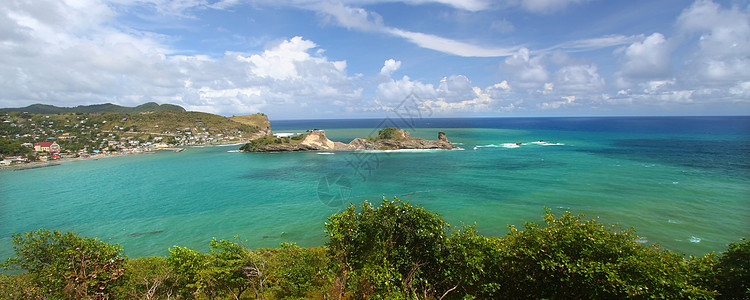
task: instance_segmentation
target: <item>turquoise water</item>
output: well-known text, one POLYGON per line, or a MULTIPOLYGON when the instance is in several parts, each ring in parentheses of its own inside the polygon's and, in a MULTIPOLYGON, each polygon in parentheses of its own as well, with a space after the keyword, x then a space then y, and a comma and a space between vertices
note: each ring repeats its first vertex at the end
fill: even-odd
MULTIPOLYGON (((395 196, 439 213, 452 225, 476 224, 483 235, 504 236, 510 223, 521 227, 524 221, 540 221, 546 205, 556 212, 568 210, 607 222, 635 227, 643 242, 656 243, 681 253, 697 255, 725 249, 727 244, 750 235, 750 132, 747 118, 629 119, 601 119, 425 120, 412 130, 412 136, 434 139, 438 130, 446 131, 448 138, 465 150, 404 152, 269 153, 264 154, 236 153, 238 146, 192 147, 181 153, 168 152, 67 162, 57 166, 20 171, 0 170, 0 257, 12 256, 10 234, 44 228, 76 232, 122 245, 128 256, 166 255, 168 247, 178 245, 206 251, 210 238, 232 239, 236 235, 250 247, 272 247, 291 240, 303 246, 318 246, 326 242, 323 227, 326 217, 341 210, 347 202, 377 201, 395 196), (130 235, 162 231, 154 234, 130 235)), ((273 122, 275 132, 324 128, 331 139, 345 142, 372 132, 375 120, 326 121, 273 122)))

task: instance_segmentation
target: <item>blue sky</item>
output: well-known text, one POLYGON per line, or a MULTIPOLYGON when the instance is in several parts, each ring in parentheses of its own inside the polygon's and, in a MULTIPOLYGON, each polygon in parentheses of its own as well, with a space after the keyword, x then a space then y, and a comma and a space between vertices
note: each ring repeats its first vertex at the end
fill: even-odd
POLYGON ((273 119, 376 118, 388 116, 407 98, 428 109, 430 117, 492 116, 721 115, 750 114, 750 1, 661 0, 657 1, 561 0, 357 0, 315 1, 309 0, 205 1, 125 0, 31 1, 12 0, 0 2, 0 107, 20 107, 35 103, 71 106, 110 102, 131 107, 149 101, 178 104, 188 109, 230 116, 264 111, 273 119))

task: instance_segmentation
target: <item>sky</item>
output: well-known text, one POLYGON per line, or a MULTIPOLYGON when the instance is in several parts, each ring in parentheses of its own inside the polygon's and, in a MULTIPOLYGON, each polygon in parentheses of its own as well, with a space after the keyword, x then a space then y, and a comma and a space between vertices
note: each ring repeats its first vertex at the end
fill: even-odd
POLYGON ((383 118, 411 104, 425 117, 610 116, 635 115, 750 115, 750 0, 719 1, 655 0, 288 0, 67 0, 4 0, 0 2, 0 107, 21 107, 37 103, 66 106, 112 103, 131 107, 150 101, 180 105, 189 110, 230 116, 263 112, 273 119, 383 118))

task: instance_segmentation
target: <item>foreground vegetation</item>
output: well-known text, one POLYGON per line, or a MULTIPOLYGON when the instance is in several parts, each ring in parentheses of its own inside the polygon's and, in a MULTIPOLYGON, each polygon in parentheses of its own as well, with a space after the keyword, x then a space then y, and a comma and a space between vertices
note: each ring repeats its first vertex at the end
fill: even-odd
POLYGON ((367 202, 331 216, 325 224, 328 240, 324 247, 310 249, 283 242, 279 248, 252 250, 238 241, 212 240, 208 254, 177 246, 170 248, 168 257, 124 258, 120 245, 111 245, 97 239, 41 229, 37 231, 12 236, 17 257, 6 260, 4 269, 24 271, 13 275, 0 275, 0 298, 5 299, 166 299, 171 298, 200 299, 301 298, 334 299, 496 299, 588 298, 747 299, 750 295, 750 244, 747 240, 731 244, 723 254, 689 258, 658 247, 639 244, 633 232, 568 213, 556 217, 548 209, 544 217, 545 224, 526 223, 522 230, 514 227, 503 237, 480 236, 472 226, 453 229, 438 215, 396 199, 377 206, 367 202))

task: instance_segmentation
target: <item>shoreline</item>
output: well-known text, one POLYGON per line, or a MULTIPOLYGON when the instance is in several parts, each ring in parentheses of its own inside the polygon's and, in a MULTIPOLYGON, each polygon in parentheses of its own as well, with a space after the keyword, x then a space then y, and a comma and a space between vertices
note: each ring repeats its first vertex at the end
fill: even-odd
POLYGON ((168 151, 177 153, 182 152, 189 147, 224 147, 236 145, 238 146, 248 142, 243 142, 231 141, 233 142, 217 143, 211 143, 191 145, 182 145, 163 148, 154 148, 147 151, 129 152, 119 152, 103 154, 92 154, 87 157, 63 158, 46 161, 37 161, 18 164, 5 166, 0 166, 0 171, 20 171, 57 166, 66 163, 87 160, 97 160, 101 158, 119 157, 133 155, 154 154, 163 151, 168 151))

